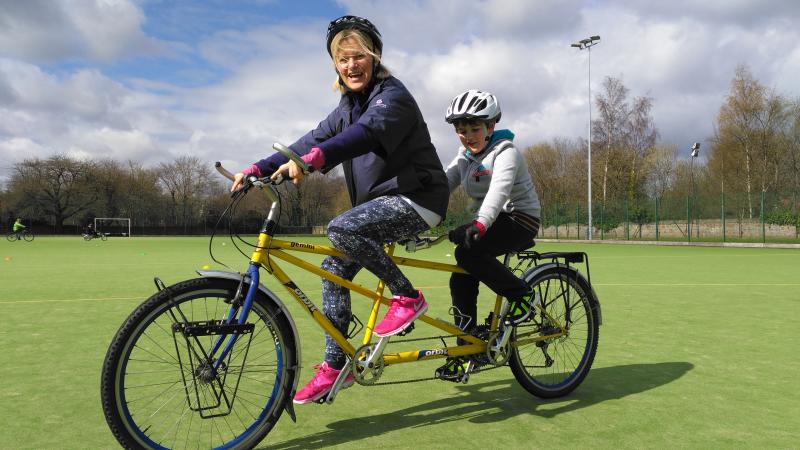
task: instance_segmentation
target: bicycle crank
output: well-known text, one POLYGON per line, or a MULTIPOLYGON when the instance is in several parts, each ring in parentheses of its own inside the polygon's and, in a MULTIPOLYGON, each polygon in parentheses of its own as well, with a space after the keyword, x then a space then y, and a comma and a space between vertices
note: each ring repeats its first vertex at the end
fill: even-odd
POLYGON ((497 366, 501 366, 506 364, 510 356, 511 348, 510 340, 509 338, 512 331, 512 327, 506 327, 505 330, 492 334, 489 339, 486 351, 486 355, 490 364, 497 366))
POLYGON ((377 344, 366 344, 357 349, 351 361, 351 369, 354 380, 359 384, 364 385, 374 385, 380 378, 385 367, 383 358, 381 342, 384 338, 377 344))

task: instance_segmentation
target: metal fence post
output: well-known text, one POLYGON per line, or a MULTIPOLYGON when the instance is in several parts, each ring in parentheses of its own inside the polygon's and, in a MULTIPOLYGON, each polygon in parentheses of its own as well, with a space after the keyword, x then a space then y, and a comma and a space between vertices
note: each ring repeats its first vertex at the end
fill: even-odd
POLYGON ((659 199, 657 196, 655 199, 655 229, 656 241, 659 241, 659 199))
POLYGON ((687 194, 686 200, 687 228, 686 227, 687 233, 688 242, 691 243, 691 209, 690 198, 687 194))
POLYGON ((605 206, 605 202, 603 202, 601 206, 601 217, 600 222, 601 240, 604 240, 604 231, 605 225, 604 220, 605 206))
POLYGON ((765 193, 762 189, 761 196, 761 231, 762 243, 765 243, 765 211, 764 213, 765 205, 765 193))
POLYGON ((627 198, 624 203, 625 224, 625 228, 626 240, 630 240, 630 232, 629 234, 630 228, 630 227, 628 205, 627 198))
POLYGON ((725 197, 724 193, 725 192, 721 193, 721 207, 722 235, 722 242, 725 243, 726 241, 726 228, 725 207, 725 197))

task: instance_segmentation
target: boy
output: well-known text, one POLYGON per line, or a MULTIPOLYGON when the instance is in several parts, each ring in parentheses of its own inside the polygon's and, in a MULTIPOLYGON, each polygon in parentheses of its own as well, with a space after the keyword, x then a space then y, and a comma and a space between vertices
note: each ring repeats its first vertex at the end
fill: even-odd
MULTIPOLYGON (((531 295, 526 284, 499 261, 496 256, 528 248, 538 233, 540 222, 540 203, 524 159, 512 142, 514 136, 511 131, 494 129, 501 116, 500 104, 492 93, 470 90, 454 97, 446 114, 446 121, 453 125, 462 146, 446 170, 451 193, 462 183, 471 201, 468 210, 475 215, 475 219, 449 232, 449 240, 456 244, 455 257, 459 266, 467 270, 468 274, 453 273, 450 279, 452 302, 460 316, 459 327, 466 331, 477 325, 477 302, 479 282, 483 282, 496 293, 510 299, 513 309, 531 309, 531 295)), ((448 362, 436 371, 438 378, 459 382, 472 367, 463 358, 448 358, 448 362)))

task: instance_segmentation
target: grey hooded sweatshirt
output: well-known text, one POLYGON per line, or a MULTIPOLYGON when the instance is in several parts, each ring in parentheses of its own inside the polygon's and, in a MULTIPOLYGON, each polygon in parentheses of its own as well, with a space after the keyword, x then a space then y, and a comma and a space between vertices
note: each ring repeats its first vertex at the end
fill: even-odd
POLYGON ((488 230, 501 213, 521 212, 540 219, 540 202, 522 154, 517 150, 512 141, 514 134, 508 130, 497 130, 492 134, 489 144, 480 154, 474 155, 462 146, 457 155, 445 170, 451 192, 463 183, 466 193, 471 199, 468 209, 483 226, 488 230))

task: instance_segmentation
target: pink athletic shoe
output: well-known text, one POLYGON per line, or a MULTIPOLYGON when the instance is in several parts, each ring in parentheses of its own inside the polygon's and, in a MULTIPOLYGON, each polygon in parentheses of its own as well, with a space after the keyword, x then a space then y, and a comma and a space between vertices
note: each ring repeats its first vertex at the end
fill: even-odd
MULTIPOLYGON (((293 400, 294 404, 304 404, 314 402, 328 395, 336 379, 341 371, 328 366, 327 362, 313 366, 317 371, 310 381, 301 389, 297 392, 293 400)), ((352 386, 355 381, 350 373, 345 379, 342 385, 342 389, 352 386)))
POLYGON ((376 325, 373 331, 376 336, 382 337, 395 335, 403 330, 416 319, 426 312, 428 305, 420 291, 417 291, 419 297, 415 298, 400 296, 394 296, 391 301, 390 307, 386 314, 380 323, 376 325))

